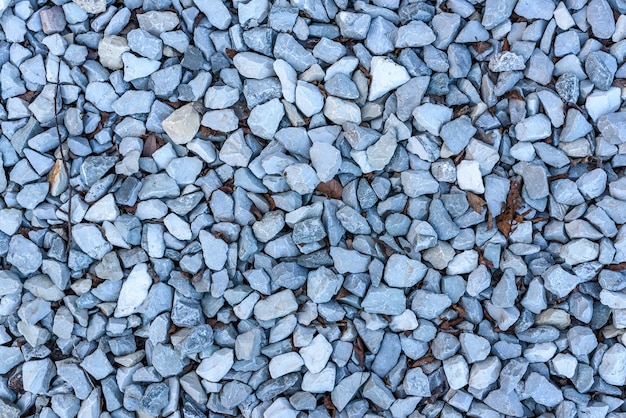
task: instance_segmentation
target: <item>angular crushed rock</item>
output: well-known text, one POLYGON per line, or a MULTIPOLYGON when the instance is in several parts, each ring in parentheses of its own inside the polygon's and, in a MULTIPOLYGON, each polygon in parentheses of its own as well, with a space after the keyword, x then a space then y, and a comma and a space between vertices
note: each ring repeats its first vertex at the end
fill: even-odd
POLYGON ((478 0, 345 2, 328 0, 227 2, 220 0, 117 2, 78 0, 45 3, 0 0, 0 374, 0 417, 164 417, 329 417, 590 416, 618 418, 626 414, 621 388, 626 384, 626 246, 625 113, 621 110, 626 69, 626 2, 619 0, 478 0))

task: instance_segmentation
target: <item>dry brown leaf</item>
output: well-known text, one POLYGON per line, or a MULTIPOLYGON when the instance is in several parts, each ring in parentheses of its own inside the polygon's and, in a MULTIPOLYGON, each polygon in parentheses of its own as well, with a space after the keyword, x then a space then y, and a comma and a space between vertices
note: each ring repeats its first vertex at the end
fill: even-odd
POLYGON ((153 133, 151 133, 145 138, 144 142, 144 146, 142 152, 142 157, 151 157, 154 152, 158 149, 156 135, 153 133))
POLYGON ((485 41, 480 41, 482 42, 477 42, 472 44, 473 49, 479 54, 481 54, 488 50, 493 46, 490 43, 485 41))
POLYGON ((266 200, 268 203, 271 212, 272 211, 276 208, 276 206, 275 201, 269 193, 264 193, 263 195, 266 200))
POLYGON ((342 195, 343 188, 339 182, 335 179, 331 179, 330 181, 321 183, 317 186, 316 190, 323 195, 329 198, 336 199, 341 199, 342 195))
POLYGON ((357 336, 356 340, 356 344, 354 344, 354 351, 359 361, 359 364, 362 370, 365 366, 365 350, 363 342, 361 338, 357 336))
POLYGON ((613 271, 621 271, 626 270, 626 262, 621 262, 621 263, 609 265, 605 266, 606 269, 613 271))
POLYGON ((522 202, 521 195, 521 177, 517 177, 511 181, 510 188, 505 204, 501 213, 496 218, 496 224, 499 230, 508 238, 513 230, 513 226, 518 218, 515 213, 519 208, 522 202))
POLYGON ((510 50, 510 46, 507 38, 505 37, 502 44, 501 50, 504 51, 508 51, 510 50))
POLYGON ((479 215, 482 211, 482 208, 486 205, 486 201, 484 199, 477 195, 471 192, 466 192, 467 197, 469 204, 475 212, 479 213, 479 215))

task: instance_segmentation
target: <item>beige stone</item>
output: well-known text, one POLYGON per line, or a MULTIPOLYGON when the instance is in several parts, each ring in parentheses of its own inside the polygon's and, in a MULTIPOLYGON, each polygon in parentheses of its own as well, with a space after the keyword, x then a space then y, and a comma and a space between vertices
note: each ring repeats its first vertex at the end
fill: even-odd
POLYGON ((162 127, 174 143, 182 145, 188 143, 194 138, 200 127, 200 114, 194 109, 193 104, 187 104, 176 110, 165 119, 162 123, 162 127))
POLYGON ((122 69, 124 65, 121 56, 126 52, 130 51, 126 38, 119 36, 111 35, 109 36, 104 36, 99 43, 98 48, 98 53, 101 64, 105 67, 114 70, 122 69))
POLYGON ((73 0, 76 4, 80 6, 82 9, 88 13, 98 14, 106 11, 106 0, 73 0))

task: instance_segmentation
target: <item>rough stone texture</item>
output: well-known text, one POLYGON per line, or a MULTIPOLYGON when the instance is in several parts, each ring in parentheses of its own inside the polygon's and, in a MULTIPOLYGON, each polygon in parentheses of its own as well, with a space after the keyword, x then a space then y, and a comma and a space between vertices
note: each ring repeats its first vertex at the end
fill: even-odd
POLYGON ((162 123, 162 127, 175 144, 186 144, 192 140, 200 128, 200 115, 194 108, 192 104, 188 104, 172 112, 162 123))
POLYGON ((83 417, 374 417, 621 417, 624 413, 621 388, 626 384, 626 274, 622 271, 626 258, 626 115, 621 109, 626 71, 626 1, 618 0, 277 1, 157 0, 0 1, 0 416, 83 417))

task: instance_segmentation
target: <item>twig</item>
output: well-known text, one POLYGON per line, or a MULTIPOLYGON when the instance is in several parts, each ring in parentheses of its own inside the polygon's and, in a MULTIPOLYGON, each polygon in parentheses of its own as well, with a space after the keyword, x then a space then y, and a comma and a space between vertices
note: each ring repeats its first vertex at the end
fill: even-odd
POLYGON ((58 107, 57 102, 59 97, 60 83, 60 72, 61 60, 59 59, 57 71, 57 79, 54 100, 54 108, 55 124, 61 158, 67 179, 68 183, 68 196, 67 227, 67 235, 68 239, 66 253, 69 257, 69 252, 72 242, 72 223, 71 219, 72 197, 72 190, 70 173, 64 151, 63 152, 62 141, 58 119, 58 107))

